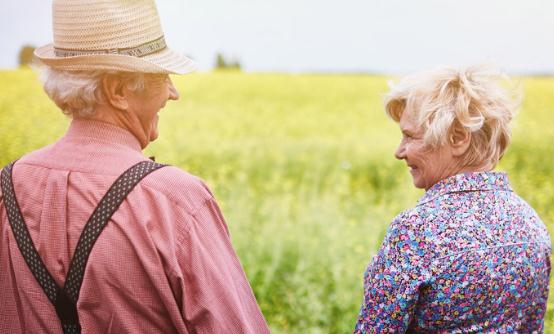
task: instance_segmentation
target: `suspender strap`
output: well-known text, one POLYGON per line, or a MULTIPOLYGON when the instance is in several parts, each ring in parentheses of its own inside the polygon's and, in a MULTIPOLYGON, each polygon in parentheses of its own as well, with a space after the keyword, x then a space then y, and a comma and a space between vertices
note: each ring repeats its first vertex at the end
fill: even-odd
POLYGON ((15 195, 11 176, 14 162, 2 169, 1 178, 1 186, 8 218, 14 236, 19 249, 32 273, 44 291, 50 301, 55 305, 59 288, 46 268, 33 243, 20 211, 15 195))
POLYGON ((88 258, 95 242, 111 217, 134 187, 146 176, 152 172, 165 166, 151 161, 143 161, 133 166, 123 173, 112 185, 100 202, 88 220, 81 234, 75 250, 63 288, 58 286, 46 268, 33 243, 22 216, 14 191, 12 179, 12 173, 14 162, 5 167, 1 174, 1 186, 4 197, 4 203, 7 209, 8 219, 18 246, 28 266, 36 279, 55 308, 65 334, 75 334, 81 331, 76 306, 88 258))
POLYGON ((129 193, 145 176, 158 169, 164 166, 149 160, 138 163, 122 174, 113 184, 104 196, 90 217, 82 232, 76 247, 67 276, 65 283, 64 290, 72 302, 76 303, 81 286, 88 257, 94 244, 111 217, 129 193))

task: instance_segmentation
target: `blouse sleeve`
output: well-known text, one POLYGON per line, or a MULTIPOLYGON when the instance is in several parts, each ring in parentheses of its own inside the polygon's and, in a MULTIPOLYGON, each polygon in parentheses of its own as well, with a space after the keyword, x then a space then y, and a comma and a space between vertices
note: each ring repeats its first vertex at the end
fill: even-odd
POLYGON ((369 265, 364 276, 364 297, 354 333, 405 333, 412 318, 415 306, 418 300, 419 288, 428 280, 433 249, 425 239, 421 220, 416 213, 409 211, 399 215, 391 224, 380 249, 369 265))

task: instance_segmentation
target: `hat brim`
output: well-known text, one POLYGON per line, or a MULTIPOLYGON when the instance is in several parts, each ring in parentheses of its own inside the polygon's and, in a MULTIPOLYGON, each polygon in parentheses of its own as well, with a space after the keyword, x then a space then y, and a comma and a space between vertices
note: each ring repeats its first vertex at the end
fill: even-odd
POLYGON ((69 57, 57 57, 54 52, 54 47, 52 43, 35 49, 35 56, 44 64, 53 68, 70 71, 89 70, 106 70, 147 73, 184 74, 192 72, 196 70, 197 66, 193 60, 174 51, 168 48, 156 53, 140 57, 115 54, 102 54, 84 55, 69 57))

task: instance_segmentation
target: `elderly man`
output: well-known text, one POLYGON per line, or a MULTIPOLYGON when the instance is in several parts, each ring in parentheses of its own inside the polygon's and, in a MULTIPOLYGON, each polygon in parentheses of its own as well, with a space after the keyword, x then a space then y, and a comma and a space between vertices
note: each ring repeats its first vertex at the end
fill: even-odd
POLYGON ((147 159, 140 151, 158 136, 158 113, 168 100, 176 100, 180 96, 167 74, 174 73, 183 74, 194 70, 193 61, 167 48, 154 0, 53 0, 54 43, 37 49, 36 55, 45 66, 42 75, 46 93, 72 120, 67 134, 55 143, 23 157, 3 170, 0 197, 0 333, 147 333, 269 333, 268 328, 229 239, 228 229, 212 194, 201 180, 177 168, 157 164, 147 159))

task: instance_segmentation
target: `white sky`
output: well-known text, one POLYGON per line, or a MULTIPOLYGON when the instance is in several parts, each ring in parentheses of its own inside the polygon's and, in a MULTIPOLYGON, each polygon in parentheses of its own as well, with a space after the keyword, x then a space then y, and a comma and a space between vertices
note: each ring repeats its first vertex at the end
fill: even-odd
MULTIPOLYGON (((554 73, 554 0, 297 0, 157 0, 158 7, 168 44, 175 49, 193 57, 203 70, 209 70, 214 64, 216 51, 221 51, 225 56, 238 58, 246 71, 327 72, 374 72, 400 74, 447 64, 457 66, 483 62, 494 63, 512 73, 554 73)), ((0 68, 16 67, 19 49, 27 42, 37 46, 51 42, 51 0, 0 0, 0 35, 3 41, 0 56, 0 68)))

